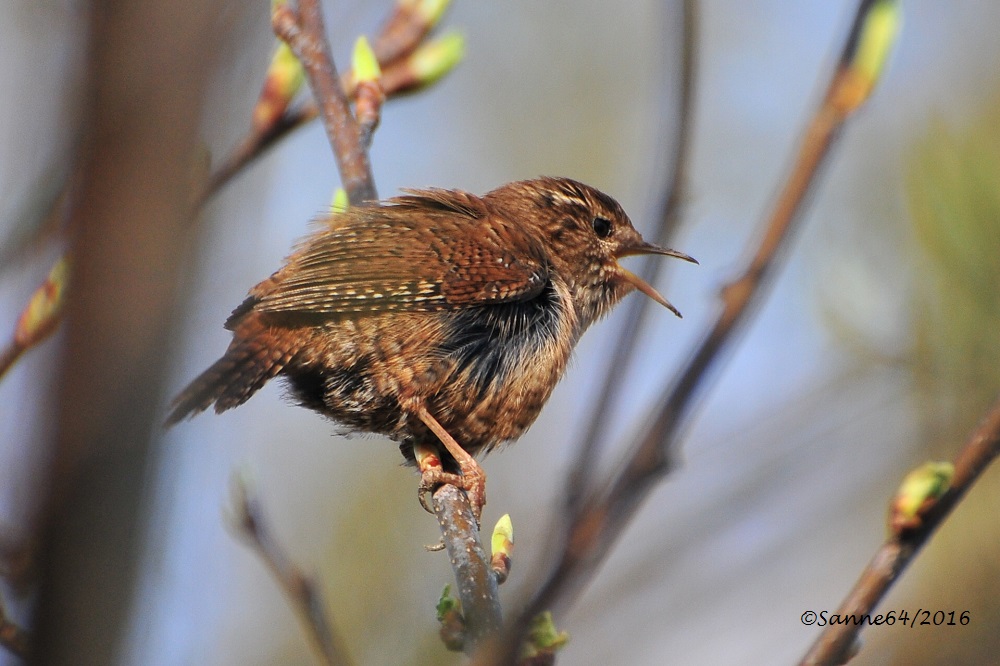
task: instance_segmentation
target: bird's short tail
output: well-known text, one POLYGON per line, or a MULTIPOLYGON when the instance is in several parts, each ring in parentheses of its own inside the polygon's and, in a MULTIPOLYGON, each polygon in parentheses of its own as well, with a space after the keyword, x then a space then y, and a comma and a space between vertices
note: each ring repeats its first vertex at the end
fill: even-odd
POLYGON ((186 387, 173 401, 170 413, 164 424, 168 427, 188 417, 203 411, 213 404, 217 413, 243 404, 267 382, 281 371, 292 357, 291 353, 273 340, 256 337, 242 338, 237 337, 223 356, 186 387))

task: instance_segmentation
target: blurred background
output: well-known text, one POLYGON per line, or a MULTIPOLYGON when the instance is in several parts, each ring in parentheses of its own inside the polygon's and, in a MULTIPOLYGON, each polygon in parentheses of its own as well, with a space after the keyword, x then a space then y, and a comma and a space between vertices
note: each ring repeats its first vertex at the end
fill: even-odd
MULTIPOLYGON (((798 622, 803 611, 834 610, 885 535, 886 505, 906 471, 928 459, 951 459, 1000 387, 1000 259, 1000 113, 996 105, 1000 71, 1000 4, 908 0, 900 41, 883 83, 842 135, 814 193, 807 217, 769 298, 716 379, 684 437, 681 465, 656 491, 572 611, 555 622, 572 635, 560 664, 795 663, 819 631, 798 622)), ((403 467, 396 445, 373 437, 338 438, 333 425, 286 400, 274 381, 240 409, 196 418, 162 435, 148 493, 145 552, 121 664, 317 664, 286 600, 257 557, 225 529, 230 479, 237 471, 251 478, 277 536, 295 560, 320 578, 331 613, 357 664, 459 663, 437 639, 433 604, 452 574, 445 556, 423 550, 437 539, 437 525, 416 503, 416 475, 403 467)), ((544 174, 576 177, 617 197, 640 229, 649 228, 666 171, 677 98, 678 3, 529 2, 479 3, 457 1, 443 22, 466 35, 466 60, 433 89, 386 106, 371 155, 380 196, 419 186, 455 187, 481 193, 508 181, 544 174)), ((700 4, 694 133, 683 228, 672 245, 700 259, 701 267, 672 264, 658 287, 684 314, 683 321, 658 311, 643 334, 637 361, 611 420, 602 465, 611 466, 641 427, 649 406, 713 317, 720 285, 735 274, 782 177, 849 25, 854 3, 825 1, 733 3, 707 0, 700 4)), ((315 123, 297 132, 225 189, 208 207, 197 248, 183 268, 186 302, 162 402, 223 353, 230 337, 221 324, 253 284, 271 273, 329 200, 337 176, 323 130, 315 123)), ((0 9, 0 90, 0 236, 7 247, 38 199, 63 179, 76 125, 84 41, 79 2, 5 2, 0 9)), ((976 487, 879 608, 972 611, 969 626, 867 629, 857 664, 1000 663, 996 508, 1000 478, 992 469, 976 487)), ((486 459, 490 494, 483 525, 511 513, 517 542, 512 577, 500 592, 508 610, 525 598, 549 551, 551 518, 620 324, 613 315, 584 336, 570 370, 532 430, 513 446, 486 459)), ((60 337, 22 359, 0 385, 0 535, 5 546, 29 537, 51 421, 47 407, 60 337)), ((239 48, 220 54, 205 110, 204 137, 214 157, 222 157, 244 133, 273 44, 264 4, 233 25, 239 48)), ((3 252, 0 330, 9 327, 61 248, 45 242, 15 257, 3 252)), ((391 4, 327 2, 335 58, 343 65, 356 35, 375 33, 391 4)), ((33 599, 0 584, 10 614, 24 622, 33 599)))

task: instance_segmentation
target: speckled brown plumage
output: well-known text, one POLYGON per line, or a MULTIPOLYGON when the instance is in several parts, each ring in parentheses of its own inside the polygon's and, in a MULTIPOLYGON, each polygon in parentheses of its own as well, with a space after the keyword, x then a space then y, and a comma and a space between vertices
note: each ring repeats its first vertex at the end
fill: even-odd
POLYGON ((462 450, 443 442, 464 475, 472 474, 468 457, 518 437, 532 424, 564 370, 572 350, 583 331, 635 287, 674 309, 646 284, 618 265, 617 258, 632 254, 656 253, 690 259, 682 254, 644 243, 619 205, 607 195, 573 180, 543 178, 507 184, 481 197, 453 190, 421 190, 331 216, 295 250, 281 269, 255 287, 225 323, 234 336, 226 354, 176 397, 168 424, 214 405, 217 413, 243 403, 271 378, 283 374, 298 401, 355 431, 379 433, 396 440, 410 459, 413 443, 453 438, 462 450), (442 438, 431 433, 435 420, 447 434, 442 438))

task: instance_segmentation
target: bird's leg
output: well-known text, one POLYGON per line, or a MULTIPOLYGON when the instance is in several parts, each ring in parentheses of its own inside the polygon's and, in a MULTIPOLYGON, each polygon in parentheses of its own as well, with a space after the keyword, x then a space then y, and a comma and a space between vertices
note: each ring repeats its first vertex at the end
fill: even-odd
POLYGON ((438 446, 425 442, 416 442, 413 446, 414 459, 421 474, 421 483, 418 489, 418 499, 422 507, 429 513, 435 513, 427 497, 435 486, 441 484, 449 484, 461 487, 463 483, 461 475, 445 472, 439 454, 438 446))
POLYGON ((424 493, 428 493, 441 484, 452 484, 464 490, 469 500, 477 524, 479 524, 483 507, 486 503, 485 490, 486 475, 476 460, 458 444, 421 403, 414 407, 413 412, 435 435, 459 465, 460 475, 445 472, 442 468, 439 460, 433 461, 430 456, 426 456, 423 464, 418 456, 418 465, 421 471, 420 498, 421 505, 428 511, 433 512, 429 507, 424 493))

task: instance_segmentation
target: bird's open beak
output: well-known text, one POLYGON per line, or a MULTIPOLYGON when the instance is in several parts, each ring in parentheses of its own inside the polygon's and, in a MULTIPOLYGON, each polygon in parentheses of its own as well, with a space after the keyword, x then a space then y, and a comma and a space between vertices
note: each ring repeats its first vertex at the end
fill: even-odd
MULTIPOLYGON (((668 301, 644 280, 618 264, 620 277, 641 292, 668 309, 678 317, 682 317, 681 313, 668 301)), ((640 244, 626 249, 619 254, 619 258, 627 256, 654 254, 673 257, 697 264, 697 260, 685 254, 672 249, 660 247, 644 241, 640 244)))

